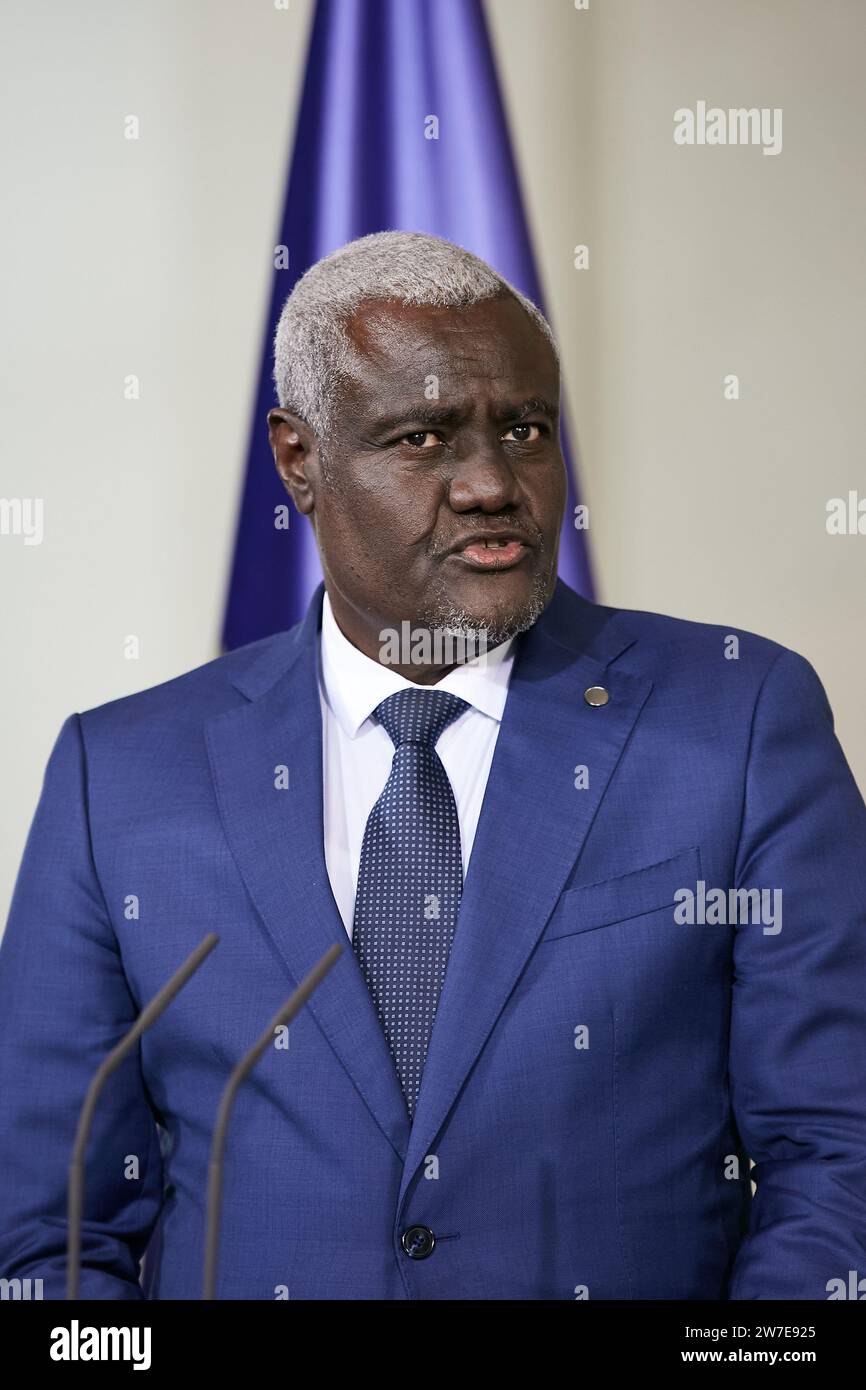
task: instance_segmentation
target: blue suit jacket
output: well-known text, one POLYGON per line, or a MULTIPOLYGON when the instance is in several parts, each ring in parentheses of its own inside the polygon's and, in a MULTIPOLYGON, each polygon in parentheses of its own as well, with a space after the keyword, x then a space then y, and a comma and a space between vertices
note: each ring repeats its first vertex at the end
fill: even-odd
POLYGON ((334 941, 346 949, 290 1032, 288 1049, 269 1049, 239 1098, 228 1140, 219 1290, 221 1298, 368 1299, 826 1299, 828 1281, 866 1267, 866 811, 838 744, 821 682, 803 658, 758 636, 741 634, 738 660, 724 658, 725 629, 589 604, 560 583, 552 604, 521 642, 466 880, 457 931, 412 1126, 377 1017, 332 897, 323 852, 321 736, 316 664, 321 588, 302 624, 160 686, 67 719, 52 753, 0 953, 0 1275, 43 1277, 46 1296, 63 1296, 66 1173, 78 1110, 92 1073, 141 1008, 209 930, 222 942, 104 1092, 89 1152, 81 1297, 139 1298, 138 1264, 149 1242, 144 1288, 151 1298, 198 1298, 201 1288, 207 1159, 218 1100, 229 1071, 303 975, 334 941), (698 884, 782 890, 783 928, 677 923, 675 894, 698 884), (432 1228, 437 1244, 424 1261, 403 1254, 399 1235, 414 1223, 432 1228), (608 689, 608 704, 592 708, 583 695, 594 684, 608 689), (289 790, 274 787, 278 766, 289 767, 289 790))

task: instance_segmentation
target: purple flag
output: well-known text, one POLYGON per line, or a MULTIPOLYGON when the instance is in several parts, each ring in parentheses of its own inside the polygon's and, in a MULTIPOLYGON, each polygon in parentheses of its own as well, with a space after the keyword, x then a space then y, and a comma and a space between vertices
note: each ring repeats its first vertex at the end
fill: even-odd
MULTIPOLYGON (((272 340, 283 302, 300 275, 317 260, 356 237, 381 230, 419 231, 444 237, 481 257, 543 309, 486 23, 479 0, 317 0, 288 188, 277 245, 288 247, 289 267, 274 274, 223 635, 227 650, 293 625, 302 615, 321 573, 310 523, 296 513, 277 476, 267 438, 265 415, 276 402, 272 376, 272 340), (290 505, 289 530, 275 528, 275 507, 290 505), (438 121, 438 138, 427 138, 430 116, 438 121)), ((560 550, 559 574, 587 598, 592 589, 584 531, 574 528, 574 474, 569 466, 569 495, 560 550)), ((562 442, 568 463, 568 444, 563 426, 562 442)))

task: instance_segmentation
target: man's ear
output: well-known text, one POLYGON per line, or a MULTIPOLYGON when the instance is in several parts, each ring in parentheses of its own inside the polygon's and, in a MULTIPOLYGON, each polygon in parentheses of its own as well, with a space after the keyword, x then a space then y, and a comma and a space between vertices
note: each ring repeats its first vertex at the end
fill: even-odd
POLYGON ((316 476, 318 464, 318 440, 313 430, 302 420, 285 409, 276 407, 270 410, 267 417, 270 443, 278 474, 300 513, 307 515, 313 510, 314 496, 311 480, 316 476))

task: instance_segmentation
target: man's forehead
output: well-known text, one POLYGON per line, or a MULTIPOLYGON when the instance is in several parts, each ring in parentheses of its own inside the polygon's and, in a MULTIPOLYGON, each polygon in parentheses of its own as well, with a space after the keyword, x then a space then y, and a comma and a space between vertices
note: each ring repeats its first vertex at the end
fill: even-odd
POLYGON ((535 391, 550 396, 559 377, 555 357, 545 336, 514 297, 507 294, 466 307, 414 305, 388 300, 365 301, 345 326, 353 349, 350 373, 366 385, 376 380, 417 384, 432 372, 450 379, 452 389, 468 375, 490 379, 492 385, 498 380, 509 393, 519 377, 525 395, 535 391))
POLYGON ((450 306, 408 304, 390 299, 364 301, 346 323, 347 334, 354 348, 362 356, 378 358, 410 343, 425 341, 433 345, 441 344, 454 350, 471 347, 472 339, 495 334, 518 347, 533 345, 539 339, 550 353, 549 344, 523 308, 510 294, 504 294, 466 306, 450 306))

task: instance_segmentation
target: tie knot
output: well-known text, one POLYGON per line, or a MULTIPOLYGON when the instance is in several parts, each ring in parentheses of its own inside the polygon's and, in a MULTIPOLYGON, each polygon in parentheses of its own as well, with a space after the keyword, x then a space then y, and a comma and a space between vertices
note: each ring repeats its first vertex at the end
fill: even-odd
POLYGON ((467 702, 449 692, 412 688, 402 690, 388 697, 376 707, 375 714, 388 733, 396 747, 409 742, 433 747, 446 728, 468 707, 467 702))

